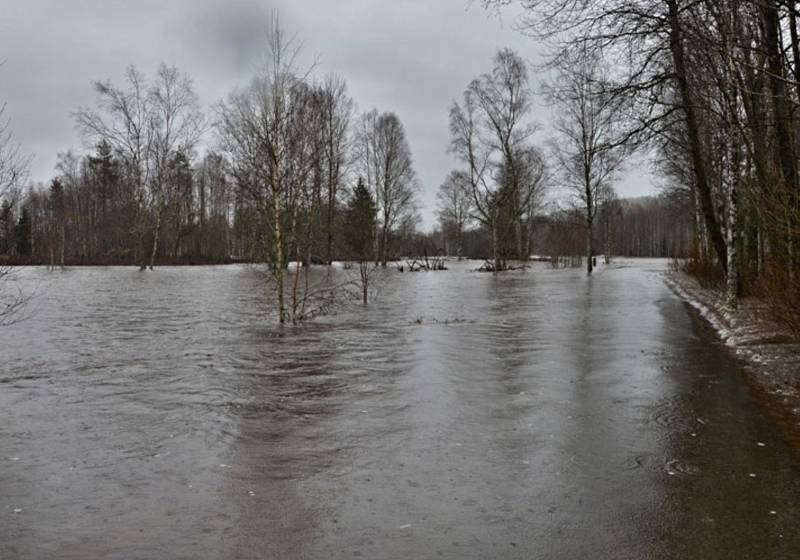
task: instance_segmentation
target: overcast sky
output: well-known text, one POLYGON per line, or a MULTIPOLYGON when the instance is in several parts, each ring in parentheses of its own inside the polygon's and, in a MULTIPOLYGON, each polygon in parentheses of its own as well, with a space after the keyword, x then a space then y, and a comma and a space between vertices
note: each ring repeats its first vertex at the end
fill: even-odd
MULTIPOLYGON (((252 76, 264 53, 264 31, 270 14, 276 9, 286 30, 302 40, 307 64, 316 59, 318 74, 334 72, 344 77, 360 111, 374 109, 395 111, 405 125, 422 187, 420 199, 425 229, 433 226, 436 189, 456 162, 445 152, 448 144, 448 108, 472 78, 489 68, 494 51, 508 45, 533 63, 540 58, 536 42, 514 30, 514 12, 505 12, 501 18, 485 13, 477 2, 466 0, 169 0, 30 0, 5 3, 0 19, 0 58, 7 60, 0 70, 0 99, 5 100, 17 140, 34 156, 31 180, 46 182, 53 176, 57 154, 71 148, 84 150, 70 114, 79 106, 93 105, 95 98, 90 81, 110 79, 119 83, 126 66, 132 64, 151 76, 162 60, 192 75, 203 106, 210 107, 252 76)), ((621 196, 637 196, 656 192, 649 175, 638 163, 616 187, 621 196)), ((551 111, 540 101, 535 107, 535 119, 546 126, 551 111)), ((546 129, 534 139, 542 146, 546 142, 546 129)), ((532 73, 534 87, 540 76, 532 73)))

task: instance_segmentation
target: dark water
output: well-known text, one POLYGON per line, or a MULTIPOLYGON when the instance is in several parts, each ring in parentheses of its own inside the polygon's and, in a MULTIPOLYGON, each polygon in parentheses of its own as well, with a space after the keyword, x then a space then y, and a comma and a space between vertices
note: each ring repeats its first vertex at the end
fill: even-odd
POLYGON ((59 273, 25 270, 27 285, 41 282, 30 320, 0 330, 0 559, 87 559, 500 558, 631 559, 800 558, 800 459, 750 393, 739 366, 699 318, 669 292, 655 270, 660 264, 650 262, 604 270, 589 280, 579 271, 555 271, 543 266, 499 277, 468 272, 469 264, 442 273, 388 274, 377 304, 342 311, 300 328, 275 329, 263 316, 260 278, 251 270, 237 267, 169 269, 144 274, 132 269, 77 269, 59 273))

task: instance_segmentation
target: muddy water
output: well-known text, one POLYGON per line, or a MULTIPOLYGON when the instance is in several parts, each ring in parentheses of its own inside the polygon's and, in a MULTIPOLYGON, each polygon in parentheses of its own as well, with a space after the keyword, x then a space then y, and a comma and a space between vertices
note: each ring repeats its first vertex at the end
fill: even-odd
POLYGON ((36 268, 24 272, 25 282, 39 291, 28 320, 0 331, 0 558, 142 559, 447 558, 683 559, 800 557, 800 460, 750 393, 739 366, 706 326, 662 284, 656 261, 605 269, 589 280, 579 271, 555 271, 543 266, 499 277, 470 273, 468 264, 440 273, 386 274, 378 303, 337 313, 300 328, 274 329, 262 316, 261 280, 252 270, 237 267, 169 269, 144 274, 131 269, 77 269, 51 274, 36 268))

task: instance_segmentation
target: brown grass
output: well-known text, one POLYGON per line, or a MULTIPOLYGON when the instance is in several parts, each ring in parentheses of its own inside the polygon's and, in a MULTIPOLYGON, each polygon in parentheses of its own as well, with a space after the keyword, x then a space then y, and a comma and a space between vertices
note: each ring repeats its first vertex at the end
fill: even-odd
POLYGON ((724 287, 725 277, 723 269, 717 261, 709 256, 694 250, 688 258, 677 258, 673 260, 672 265, 673 270, 684 273, 695 278, 701 287, 709 289, 721 289, 724 287))

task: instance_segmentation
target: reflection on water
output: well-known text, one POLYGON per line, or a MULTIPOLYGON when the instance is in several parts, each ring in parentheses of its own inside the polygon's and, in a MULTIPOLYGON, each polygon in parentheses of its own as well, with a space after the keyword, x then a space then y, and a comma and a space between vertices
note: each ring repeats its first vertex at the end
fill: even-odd
POLYGON ((38 268, 24 271, 32 283, 44 280, 32 319, 0 331, 0 557, 5 558, 488 558, 796 558, 800 552, 800 535, 793 529, 800 517, 800 461, 749 393, 738 365, 701 322, 665 288, 656 271, 658 262, 602 270, 594 277, 543 266, 497 277, 469 272, 471 264, 455 265, 447 272, 407 274, 386 270, 380 300, 366 308, 355 306, 301 327, 273 328, 263 309, 268 302, 259 276, 248 267, 166 268, 144 274, 132 269, 77 269, 51 275, 38 268))

